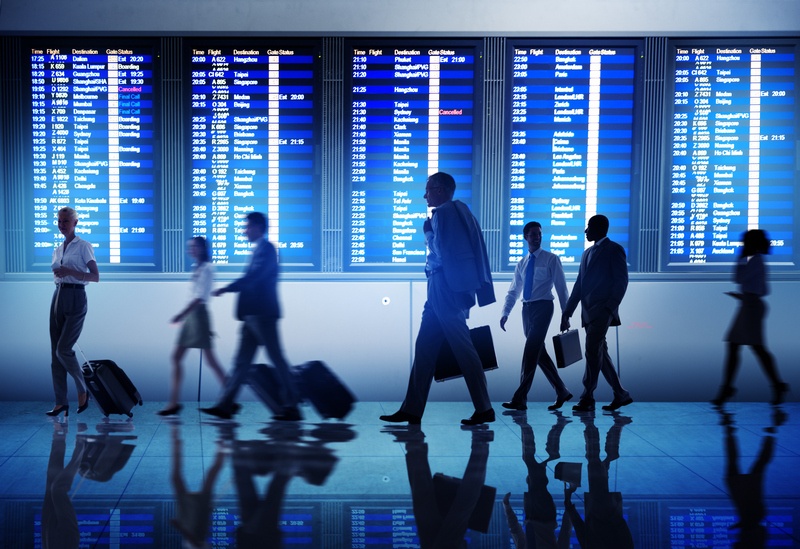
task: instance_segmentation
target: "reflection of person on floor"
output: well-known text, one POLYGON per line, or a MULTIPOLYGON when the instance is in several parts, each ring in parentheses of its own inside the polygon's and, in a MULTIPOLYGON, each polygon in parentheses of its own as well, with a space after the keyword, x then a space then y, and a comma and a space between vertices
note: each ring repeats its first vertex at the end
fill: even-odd
POLYGON ((614 423, 606 435, 606 460, 600 460, 600 439, 599 432, 594 424, 594 416, 588 414, 580 419, 585 425, 584 435, 585 439, 589 489, 584 495, 585 519, 581 517, 571 500, 571 495, 576 488, 572 485, 565 493, 565 508, 571 519, 579 542, 583 549, 622 549, 634 547, 632 535, 623 515, 622 496, 620 492, 610 492, 608 485, 608 475, 610 463, 619 458, 619 447, 622 428, 632 420, 628 417, 614 414, 614 423))
POLYGON ((274 440, 234 440, 233 445, 233 464, 234 478, 238 495, 241 523, 236 532, 238 548, 279 548, 284 546, 284 533, 280 527, 283 502, 290 481, 295 477, 300 477, 313 485, 320 486, 324 484, 338 460, 331 450, 315 441, 305 441, 303 429, 291 424, 267 433, 274 440), (272 474, 272 478, 266 486, 263 498, 259 495, 256 477, 272 474))
POLYGON ((489 443, 493 438, 493 431, 478 428, 471 431, 472 439, 470 456, 462 480, 454 479, 438 474, 432 476, 428 458, 428 445, 424 441, 424 435, 417 425, 383 431, 394 433, 399 442, 405 442, 406 452, 406 462, 419 543, 421 548, 442 549, 466 547, 465 535, 472 519, 488 523, 492 508, 485 508, 483 516, 475 515, 484 486, 489 450, 489 443), (452 488, 453 495, 447 496, 448 488, 452 488))
POLYGON ((736 428, 732 414, 721 412, 723 425, 725 425, 726 468, 725 479, 731 499, 736 507, 740 520, 731 527, 740 529, 739 541, 733 546, 739 548, 756 549, 765 546, 767 539, 767 529, 762 523, 767 515, 763 492, 764 476, 766 469, 774 454, 775 442, 774 433, 777 427, 782 424, 786 416, 781 410, 777 409, 773 413, 773 425, 767 429, 768 434, 763 437, 760 451, 756 460, 747 473, 741 473, 739 466, 739 451, 736 435, 736 428))
POLYGON ((85 437, 76 437, 75 449, 68 464, 64 466, 66 446, 67 423, 55 423, 47 471, 47 480, 45 490, 45 495, 42 507, 42 522, 41 527, 42 547, 46 549, 75 548, 79 546, 80 534, 76 512, 68 492, 72 486, 74 478, 79 469, 85 448, 85 437))
POLYGON ((204 479, 201 490, 197 492, 189 492, 183 477, 183 444, 178 425, 173 424, 171 428, 172 442, 172 461, 171 482, 175 493, 176 507, 176 517, 171 519, 171 523, 182 535, 187 546, 194 548, 202 548, 207 547, 213 508, 213 490, 220 472, 224 463, 224 450, 218 442, 214 461, 204 479))
MULTIPOLYGON (((547 463, 560 457, 560 439, 563 429, 571 421, 557 412, 557 422, 550 430, 547 439, 546 450, 548 458, 538 463, 535 456, 536 451, 534 433, 523 414, 513 415, 514 422, 521 427, 522 445, 522 458, 527 467, 528 473, 527 479, 528 491, 523 495, 525 518, 524 527, 520 525, 510 503, 510 493, 505 495, 503 501, 513 540, 517 549, 568 549, 570 544, 569 535, 571 529, 562 524, 561 533, 556 539, 555 529, 558 525, 556 507, 552 496, 548 490, 547 463)), ((568 520, 566 513, 563 517, 568 520)))

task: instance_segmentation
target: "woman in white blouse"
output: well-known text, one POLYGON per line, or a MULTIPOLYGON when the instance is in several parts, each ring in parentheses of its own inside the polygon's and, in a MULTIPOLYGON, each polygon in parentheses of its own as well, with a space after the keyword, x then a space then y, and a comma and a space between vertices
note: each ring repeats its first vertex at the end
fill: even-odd
POLYGON ((156 413, 165 416, 178 414, 182 408, 180 402, 180 393, 183 375, 182 361, 187 349, 198 348, 202 350, 208 364, 222 385, 225 380, 225 375, 213 351, 211 323, 206 304, 211 294, 213 282, 213 269, 206 239, 198 236, 191 239, 187 242, 188 253, 195 261, 191 281, 191 299, 187 306, 170 321, 174 323, 183 322, 172 356, 172 382, 168 406, 156 413))
POLYGON ((67 374, 73 378, 78 394, 78 413, 83 412, 88 407, 89 397, 81 368, 73 348, 81 333, 87 311, 87 301, 85 286, 90 282, 99 282, 99 273, 92 245, 75 234, 78 216, 75 210, 69 207, 59 209, 57 216, 58 229, 64 237, 64 242, 54 250, 51 265, 56 286, 50 309, 51 370, 55 397, 55 406, 45 414, 56 417, 63 412, 66 417, 69 412, 67 374))

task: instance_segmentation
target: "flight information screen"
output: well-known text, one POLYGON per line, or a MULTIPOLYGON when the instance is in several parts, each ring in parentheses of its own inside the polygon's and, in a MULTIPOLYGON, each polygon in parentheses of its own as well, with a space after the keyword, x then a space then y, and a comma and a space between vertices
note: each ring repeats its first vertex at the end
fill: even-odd
POLYGON ((536 221, 542 224, 544 236, 543 247, 558 255, 565 266, 573 265, 577 268, 586 245, 584 234, 587 220, 598 213, 610 219, 609 237, 618 242, 630 252, 630 222, 632 190, 636 183, 634 166, 637 83, 637 46, 569 45, 545 45, 528 42, 513 42, 509 59, 510 78, 509 119, 507 125, 510 140, 507 245, 504 264, 506 268, 515 266, 527 250, 522 233, 525 222, 536 221))
POLYGON ((350 113, 347 146, 346 180, 350 183, 346 209, 348 220, 343 263, 349 269, 396 269, 406 267, 420 268, 425 263, 427 251, 422 226, 428 212, 424 196, 427 177, 436 172, 448 172, 456 179, 456 198, 472 206, 472 192, 478 154, 476 119, 480 119, 476 80, 480 74, 480 51, 475 43, 416 43, 368 44, 358 42, 347 46, 349 76, 348 83, 350 113))
POLYGON ((189 224, 193 236, 205 236, 211 244, 214 264, 243 264, 249 259, 250 245, 242 233, 245 214, 255 210, 268 216, 268 239, 276 245, 282 267, 309 268, 318 264, 319 246, 318 228, 319 178, 315 155, 318 136, 316 69, 318 59, 317 48, 312 44, 265 45, 253 42, 232 44, 207 42, 192 44, 188 51, 190 102, 189 183, 189 224))
POLYGON ((27 46, 30 74, 32 179, 31 183, 32 267, 50 266, 53 248, 64 240, 56 225, 57 210, 65 206, 73 207, 80 217, 75 233, 92 243, 98 264, 150 268, 160 265, 160 218, 159 171, 154 162, 159 132, 155 104, 154 47, 138 43, 106 43, 101 46, 89 41, 82 43, 32 43, 27 46))
POLYGON ((767 230, 772 242, 771 264, 795 265, 794 248, 797 200, 797 153, 798 125, 796 48, 792 44, 739 43, 731 45, 700 43, 692 44, 674 43, 671 48, 672 60, 670 76, 672 88, 669 134, 668 195, 662 244, 667 266, 688 269, 703 265, 730 265, 736 261, 742 235, 747 230, 757 228, 767 230))

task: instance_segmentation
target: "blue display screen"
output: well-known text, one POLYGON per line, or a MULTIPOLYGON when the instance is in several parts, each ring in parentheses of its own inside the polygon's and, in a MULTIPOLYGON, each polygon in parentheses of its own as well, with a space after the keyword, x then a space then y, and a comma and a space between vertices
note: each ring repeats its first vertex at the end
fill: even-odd
POLYGON ((475 81, 479 75, 478 48, 472 45, 392 43, 394 44, 358 44, 347 47, 350 76, 348 82, 350 114, 347 174, 350 189, 346 212, 349 217, 344 264, 349 269, 420 267, 426 261, 426 245, 421 226, 428 214, 424 196, 427 177, 436 172, 447 172, 455 178, 457 187, 455 197, 471 205, 477 150, 476 119, 480 119, 475 81))
POLYGON ((268 239, 276 245, 282 266, 310 267, 316 264, 318 255, 318 179, 315 155, 319 121, 316 112, 315 65, 317 57, 313 46, 259 46, 249 43, 246 47, 206 43, 193 45, 190 52, 190 112, 191 126, 189 180, 190 227, 192 235, 206 237, 211 245, 214 264, 243 264, 250 256, 250 244, 241 232, 245 214, 256 210, 266 214, 269 222, 268 239))
POLYGON ((514 42, 510 59, 510 118, 507 127, 510 134, 508 226, 508 238, 504 264, 507 268, 516 265, 526 251, 522 230, 526 222, 538 221, 543 227, 543 246, 559 256, 563 264, 577 266, 587 243, 584 237, 587 219, 597 214, 605 215, 610 221, 609 237, 629 250, 632 188, 634 184, 634 157, 637 80, 635 47, 571 46, 544 47, 532 43, 514 42))
POLYGON ((797 196, 797 138, 796 59, 794 45, 738 45, 674 44, 670 78, 672 85, 669 134, 671 145, 667 180, 669 187, 665 218, 668 222, 663 239, 667 265, 688 268, 698 265, 729 265, 736 262, 742 234, 749 229, 765 229, 772 240, 772 264, 794 265, 794 239, 797 196))
POLYGON ((49 44, 30 48, 32 154, 33 266, 50 265, 53 248, 64 241, 56 226, 57 212, 63 206, 73 207, 80 218, 75 232, 92 244, 98 264, 151 267, 159 265, 160 233, 159 180, 154 151, 158 133, 154 102, 154 56, 152 47, 99 47, 73 44, 69 47, 49 44))

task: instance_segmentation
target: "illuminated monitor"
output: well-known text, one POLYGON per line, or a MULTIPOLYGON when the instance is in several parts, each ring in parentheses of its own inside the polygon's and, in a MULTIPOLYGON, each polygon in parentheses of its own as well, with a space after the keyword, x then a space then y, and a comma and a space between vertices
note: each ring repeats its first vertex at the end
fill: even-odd
POLYGON ((130 39, 40 39, 24 40, 23 51, 29 60, 26 73, 30 102, 25 118, 30 121, 30 138, 25 140, 25 152, 29 154, 30 179, 25 186, 27 227, 33 237, 27 241, 28 268, 34 271, 50 269, 53 249, 64 240, 56 225, 57 210, 65 206, 73 207, 80 217, 75 233, 93 244, 98 265, 116 270, 156 270, 161 264, 160 193, 158 95, 157 62, 158 54, 153 41, 130 39))
POLYGON ((475 208, 474 195, 480 155, 479 141, 481 112, 479 81, 482 71, 482 52, 478 41, 451 40, 395 41, 355 41, 346 43, 346 103, 349 115, 346 119, 345 209, 344 268, 352 272, 373 270, 422 272, 427 252, 422 226, 429 214, 424 196, 427 177, 436 172, 449 172, 456 180, 456 198, 475 208))
POLYGON ((577 268, 587 243, 584 233, 588 219, 595 214, 605 215, 611 221, 608 237, 625 247, 631 264, 635 253, 635 225, 632 220, 639 184, 636 164, 640 137, 637 125, 641 92, 640 42, 603 42, 510 40, 507 58, 508 92, 506 133, 509 145, 507 159, 507 218, 503 267, 512 270, 528 250, 521 231, 527 222, 538 221, 544 230, 542 247, 559 256, 565 268, 577 268))
POLYGON ((732 40, 683 40, 670 42, 667 78, 668 113, 664 211, 661 238, 661 260, 666 270, 698 271, 729 270, 738 257, 742 234, 749 229, 759 228, 767 231, 772 242, 770 263, 781 268, 796 268, 795 236, 797 227, 798 165, 798 105, 797 101, 798 67, 796 42, 753 38, 732 40))
POLYGON ((267 238, 276 245, 282 269, 307 270, 318 268, 320 247, 320 171, 317 151, 320 132, 318 70, 319 48, 316 42, 239 40, 235 42, 208 39, 189 41, 185 49, 187 131, 187 220, 190 235, 207 237, 211 246, 213 263, 220 265, 241 265, 249 260, 251 246, 242 233, 245 214, 254 211, 266 213, 269 224, 267 238))

